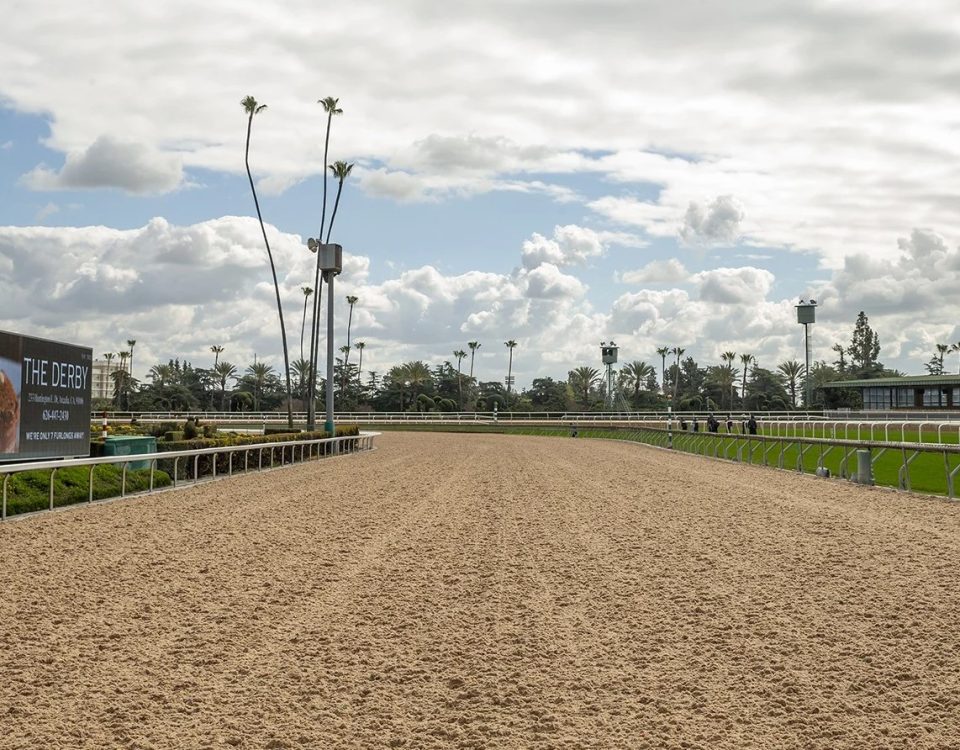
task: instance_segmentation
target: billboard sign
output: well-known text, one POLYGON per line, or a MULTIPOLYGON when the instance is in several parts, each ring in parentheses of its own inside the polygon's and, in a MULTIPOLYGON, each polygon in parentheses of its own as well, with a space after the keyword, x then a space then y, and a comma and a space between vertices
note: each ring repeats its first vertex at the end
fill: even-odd
POLYGON ((88 456, 90 449, 90 422, 92 367, 92 349, 0 331, 0 461, 88 456))

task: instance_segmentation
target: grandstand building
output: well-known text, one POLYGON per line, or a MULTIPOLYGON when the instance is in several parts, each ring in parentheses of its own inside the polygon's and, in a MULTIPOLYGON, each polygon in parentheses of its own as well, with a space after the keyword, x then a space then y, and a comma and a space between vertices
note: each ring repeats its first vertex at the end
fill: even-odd
POLYGON ((829 402, 831 391, 842 389, 859 390, 862 397, 862 409, 867 410, 886 410, 907 409, 911 410, 960 409, 960 375, 927 375, 921 376, 892 377, 860 380, 836 381, 822 385, 825 390, 829 402))

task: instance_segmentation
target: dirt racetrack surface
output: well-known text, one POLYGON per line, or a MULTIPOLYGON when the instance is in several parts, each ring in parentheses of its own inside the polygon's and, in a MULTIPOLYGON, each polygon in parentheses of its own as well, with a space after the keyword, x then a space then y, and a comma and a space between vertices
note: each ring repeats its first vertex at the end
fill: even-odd
POLYGON ((413 433, 384 435, 377 452, 12 522, 0 526, 0 624, 0 748, 959 748, 960 732, 960 505, 613 442, 508 436, 413 433))

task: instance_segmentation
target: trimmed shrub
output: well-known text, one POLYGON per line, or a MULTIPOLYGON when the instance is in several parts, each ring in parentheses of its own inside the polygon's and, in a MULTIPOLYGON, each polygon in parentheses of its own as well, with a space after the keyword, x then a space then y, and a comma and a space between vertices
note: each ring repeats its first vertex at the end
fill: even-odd
POLYGON ((183 430, 184 439, 191 440, 197 437, 199 433, 197 425, 193 418, 188 418, 183 425, 183 430))
MULTIPOLYGON (((279 445, 292 441, 328 438, 329 434, 323 430, 314 432, 286 433, 267 435, 255 435, 231 433, 218 433, 216 438, 197 438, 166 442, 158 445, 158 451, 164 452, 192 450, 205 448, 234 447, 266 443, 279 445)), ((202 476, 211 474, 213 466, 213 454, 186 459, 182 459, 177 462, 177 478, 193 478, 195 460, 197 475, 202 476)), ((236 452, 233 465, 235 469, 242 469, 245 458, 250 468, 259 466, 261 449, 244 452, 236 452)), ((289 463, 293 460, 293 451, 268 451, 263 449, 263 465, 271 465, 271 452, 274 466, 280 462, 289 463)), ((351 437, 359 434, 359 427, 355 425, 347 425, 336 428, 337 437, 351 437)), ((226 453, 216 455, 218 475, 229 472, 230 460, 226 453)), ((157 465, 172 475, 174 468, 174 459, 159 461, 157 465)))
POLYGON ((291 429, 285 425, 284 426, 268 425, 264 429, 265 435, 292 434, 300 435, 303 431, 302 429, 296 428, 291 429))

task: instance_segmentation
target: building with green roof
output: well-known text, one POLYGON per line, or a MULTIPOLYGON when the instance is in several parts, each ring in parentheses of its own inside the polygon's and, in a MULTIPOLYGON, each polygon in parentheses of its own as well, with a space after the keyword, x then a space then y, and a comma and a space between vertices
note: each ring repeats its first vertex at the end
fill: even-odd
POLYGON ((844 389, 861 391, 863 410, 925 409, 960 409, 960 374, 893 377, 829 382, 823 385, 829 400, 829 391, 844 389))

